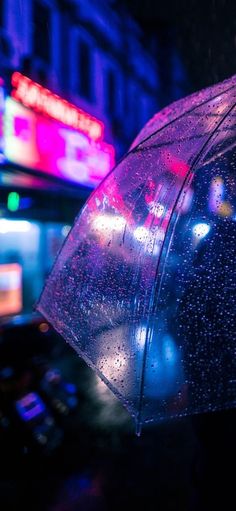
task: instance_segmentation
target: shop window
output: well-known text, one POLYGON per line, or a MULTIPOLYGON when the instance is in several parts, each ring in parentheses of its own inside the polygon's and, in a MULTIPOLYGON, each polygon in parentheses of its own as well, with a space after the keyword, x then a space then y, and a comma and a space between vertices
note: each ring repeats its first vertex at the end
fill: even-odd
POLYGON ((50 52, 51 44, 51 39, 52 35, 51 26, 51 13, 50 8, 45 5, 37 0, 35 0, 33 4, 33 23, 34 27, 33 32, 33 52, 35 56, 41 59, 45 62, 49 64, 51 59, 51 50, 50 52))

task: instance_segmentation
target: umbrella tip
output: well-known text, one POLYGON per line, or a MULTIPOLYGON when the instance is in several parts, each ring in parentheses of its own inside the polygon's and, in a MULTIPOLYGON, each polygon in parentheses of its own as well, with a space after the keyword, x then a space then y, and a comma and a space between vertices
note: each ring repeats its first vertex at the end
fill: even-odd
POLYGON ((141 436, 142 426, 141 422, 140 421, 136 421, 136 426, 135 430, 136 436, 140 437, 141 436))

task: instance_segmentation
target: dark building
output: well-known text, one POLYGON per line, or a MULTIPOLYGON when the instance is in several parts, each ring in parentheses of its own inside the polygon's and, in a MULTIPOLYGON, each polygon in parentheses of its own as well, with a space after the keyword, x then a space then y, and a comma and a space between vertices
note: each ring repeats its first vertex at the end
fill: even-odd
POLYGON ((123 3, 112 0, 89 1, 89 8, 87 0, 27 0, 23 2, 16 0, 2 0, 0 7, 0 34, 1 74, 17 69, 34 80, 68 99, 104 122, 106 129, 106 139, 115 145, 118 158, 124 153, 139 130, 151 116, 167 102, 184 94, 184 81, 185 75, 181 60, 176 50, 170 42, 163 42, 161 35, 145 37, 141 29, 128 13, 123 3))

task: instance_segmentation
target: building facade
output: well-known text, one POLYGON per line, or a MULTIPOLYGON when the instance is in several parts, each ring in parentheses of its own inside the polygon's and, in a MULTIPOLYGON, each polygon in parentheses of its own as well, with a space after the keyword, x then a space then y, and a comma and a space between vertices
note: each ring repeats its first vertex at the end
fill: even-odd
POLYGON ((41 84, 49 88, 103 121, 106 128, 106 139, 115 145, 118 159, 125 152, 139 130, 145 123, 161 106, 160 101, 163 94, 156 55, 158 55, 158 41, 152 38, 148 46, 144 47, 142 31, 130 16, 120 2, 108 0, 26 0, 2 0, 0 4, 0 72, 3 77, 16 69, 41 84))
POLYGON ((178 64, 169 40, 164 48, 153 38, 145 36, 120 2, 100 0, 0 0, 0 228, 0 317, 17 313, 31 314, 33 305, 37 300, 57 253, 76 216, 90 194, 92 188, 96 187, 125 152, 147 120, 170 99, 176 99, 179 94, 176 85, 182 75, 176 75, 178 64), (12 305, 12 278, 16 280, 15 301, 12 305), (6 309, 6 292, 9 298, 6 309))

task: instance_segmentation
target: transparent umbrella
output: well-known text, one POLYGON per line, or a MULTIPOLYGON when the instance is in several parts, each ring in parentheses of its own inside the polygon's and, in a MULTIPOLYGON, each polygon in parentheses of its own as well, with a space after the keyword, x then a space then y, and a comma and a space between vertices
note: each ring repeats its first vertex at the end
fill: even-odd
POLYGON ((124 158, 93 193, 76 219, 46 283, 37 308, 55 328, 76 350, 120 399, 134 417, 138 433, 143 422, 162 420, 166 418, 225 408, 234 406, 236 401, 235 329, 236 317, 235 311, 236 201, 236 135, 235 130, 236 108, 236 76, 226 81, 177 102, 156 115, 143 129, 124 158))

